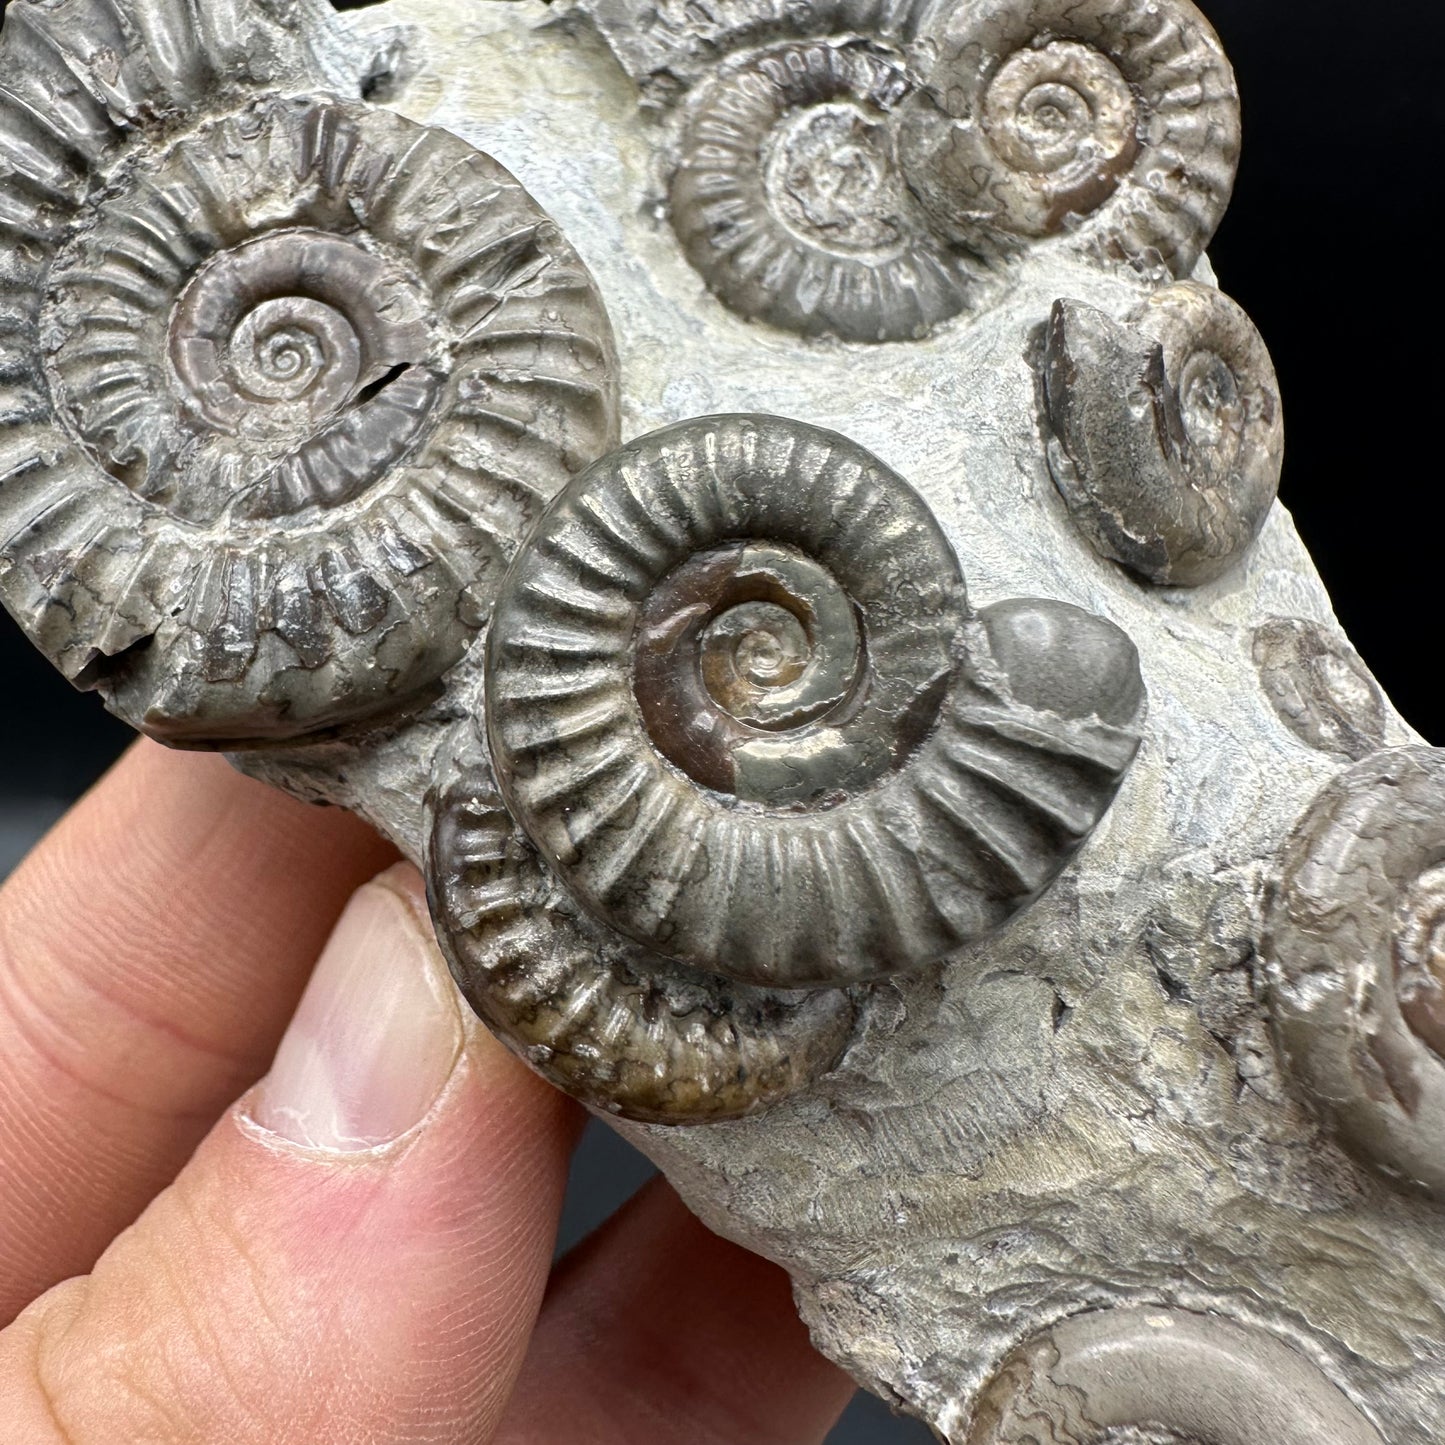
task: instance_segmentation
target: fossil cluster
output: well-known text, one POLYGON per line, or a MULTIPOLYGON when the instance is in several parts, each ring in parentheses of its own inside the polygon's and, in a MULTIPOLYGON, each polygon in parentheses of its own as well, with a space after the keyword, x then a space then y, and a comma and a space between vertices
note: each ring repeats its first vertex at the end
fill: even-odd
POLYGON ((5 235, 3 589, 6 603, 55 664, 133 725, 165 741, 243 747, 335 728, 433 696, 473 639, 513 541, 571 472, 617 440, 617 394, 608 317, 588 275, 555 226, 505 170, 451 134, 330 93, 303 30, 249 4, 207 6, 205 25, 183 4, 19 4, 7 18, 0 85, 0 151, 5 169, 5 235))
POLYGON ((1283 441, 1280 391, 1263 341, 1203 259, 1230 192, 1240 141, 1238 94, 1215 33, 1187 0, 393 0, 343 24, 322 0, 14 0, 0 36, 0 599, 54 664, 140 730, 174 745, 223 749, 257 777, 364 814, 425 869, 438 936, 469 1004, 516 1053, 646 1148, 708 1223, 787 1266, 819 1346, 957 1445, 1421 1445, 1444 1427, 1445 776, 1351 651, 1277 496, 1283 441))

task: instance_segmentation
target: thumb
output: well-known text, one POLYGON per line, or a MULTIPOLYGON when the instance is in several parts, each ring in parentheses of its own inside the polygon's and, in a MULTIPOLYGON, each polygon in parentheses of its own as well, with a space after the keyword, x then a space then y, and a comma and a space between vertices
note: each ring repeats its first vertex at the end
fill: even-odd
POLYGON ((40 1298, 0 1336, 0 1439, 32 1445, 106 1445, 117 1440, 281 1445, 486 1439, 510 1389, 544 1288, 576 1120, 574 1110, 499 1048, 461 1008, 431 936, 415 870, 396 869, 358 891, 335 929, 266 1080, 218 1123, 178 1178, 102 1256, 91 1275, 62 1283, 40 1298))

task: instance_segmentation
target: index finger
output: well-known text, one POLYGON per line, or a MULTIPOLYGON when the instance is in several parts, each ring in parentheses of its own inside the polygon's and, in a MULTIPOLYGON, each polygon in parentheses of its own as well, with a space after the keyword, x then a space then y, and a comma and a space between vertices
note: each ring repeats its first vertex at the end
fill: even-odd
POLYGON ((168 1183, 224 1108, 264 1072, 321 945, 349 895, 395 856, 373 831, 345 813, 303 805, 240 775, 218 756, 172 752, 143 741, 135 745, 38 847, 0 891, 0 1325, 57 1280, 86 1271, 113 1237, 168 1183))

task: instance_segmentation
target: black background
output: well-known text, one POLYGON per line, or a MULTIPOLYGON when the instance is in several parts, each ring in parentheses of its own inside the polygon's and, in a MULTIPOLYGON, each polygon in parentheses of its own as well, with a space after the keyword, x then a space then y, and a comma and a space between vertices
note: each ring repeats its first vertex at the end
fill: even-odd
MULTIPOLYGON (((1282 492, 1355 644, 1406 718, 1433 743, 1445 743, 1445 713, 1437 639, 1442 612, 1437 457, 1441 424, 1436 210, 1445 137, 1445 90, 1439 75, 1445 8, 1431 0, 1312 0, 1206 0, 1205 6, 1235 64, 1244 101, 1245 147, 1234 202, 1211 251, 1221 285, 1250 311, 1273 352, 1285 401, 1288 443, 1282 492)), ((0 809, 75 796, 125 743, 128 734, 92 698, 73 693, 0 613, 0 809)), ((889 1423, 863 1405, 836 1440, 924 1440, 922 1430, 889 1423)), ((632 1181, 635 1165, 604 1153, 586 1162, 613 1195, 632 1181)))

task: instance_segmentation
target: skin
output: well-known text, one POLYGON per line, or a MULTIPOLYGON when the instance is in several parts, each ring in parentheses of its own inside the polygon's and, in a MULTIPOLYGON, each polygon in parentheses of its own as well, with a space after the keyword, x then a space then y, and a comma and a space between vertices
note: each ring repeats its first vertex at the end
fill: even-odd
MULTIPOLYGON (((234 773, 223 760, 137 744, 0 889, 0 1358, 0 1445, 180 1445, 334 1445, 400 1441, 466 1445, 804 1444, 823 1440, 852 1392, 850 1382, 810 1348, 781 1271, 706 1232, 659 1181, 553 1268, 555 1228, 582 1111, 530 1074, 471 1020, 441 1093, 419 1124, 385 1146, 347 1155, 294 1146, 259 1128, 248 1109, 331 927, 351 894, 392 860, 386 845, 350 816, 305 807, 234 773)), ((429 949, 417 875, 393 869, 384 882, 407 902, 419 950, 429 949)))

